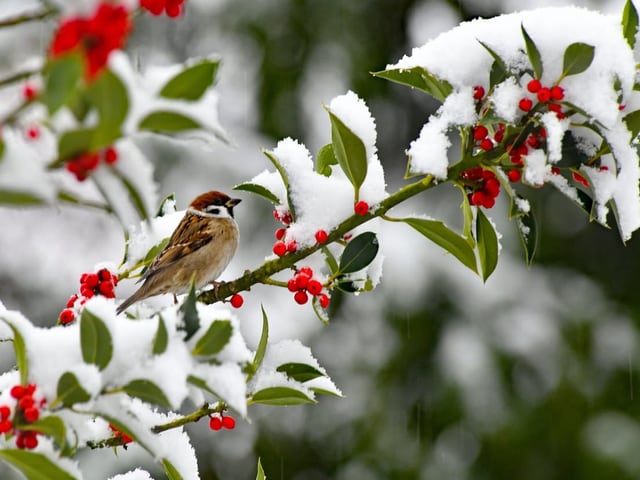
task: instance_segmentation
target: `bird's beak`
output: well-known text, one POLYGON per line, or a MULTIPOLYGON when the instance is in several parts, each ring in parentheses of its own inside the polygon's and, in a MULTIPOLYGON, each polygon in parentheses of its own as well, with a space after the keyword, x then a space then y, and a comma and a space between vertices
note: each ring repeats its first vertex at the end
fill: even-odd
POLYGON ((235 198, 234 198, 230 198, 225 204, 226 207, 231 208, 232 208, 238 204, 243 200, 235 198))

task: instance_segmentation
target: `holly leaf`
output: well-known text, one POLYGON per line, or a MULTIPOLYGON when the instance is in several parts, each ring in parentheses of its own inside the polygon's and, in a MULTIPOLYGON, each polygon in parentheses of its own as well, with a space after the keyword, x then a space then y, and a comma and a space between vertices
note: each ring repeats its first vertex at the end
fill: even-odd
POLYGON ((581 42, 577 42, 569 45, 564 52, 563 63, 563 71, 561 77, 578 74, 584 72, 591 64, 593 60, 595 52, 595 47, 581 42))
POLYGON ((140 399, 148 403, 161 406, 170 409, 172 406, 163 391, 155 383, 145 379, 135 379, 130 382, 121 388, 121 390, 129 395, 140 399))
POLYGON ((397 83, 421 90, 427 93, 442 103, 453 90, 453 88, 449 82, 443 79, 439 79, 422 67, 414 67, 412 68, 392 69, 372 73, 372 75, 381 78, 397 83))
POLYGON ((112 357, 113 351, 113 344, 111 335, 105 323, 97 316, 85 308, 82 313, 80 321, 80 335, 82 356, 85 363, 96 365, 99 370, 103 370, 109 363, 112 357))
POLYGON ((192 283, 189 293, 179 310, 183 317, 183 322, 185 333, 184 341, 187 341, 195 334, 200 327, 200 321, 196 306, 196 302, 195 285, 192 283))
POLYGON ((525 41, 526 52, 530 62, 534 70, 535 78, 539 79, 542 78, 543 66, 540 53, 535 43, 532 38, 528 34, 522 23, 521 25, 521 29, 523 37, 525 41))
POLYGON ((44 71, 45 83, 41 98, 42 101, 46 106, 50 115, 52 115, 71 100, 82 76, 83 68, 82 60, 78 54, 70 54, 49 61, 46 66, 44 71))
POLYGON ((206 356, 213 355, 221 351, 226 345, 231 337, 233 330, 230 320, 216 320, 211 323, 208 329, 202 337, 198 339, 192 351, 192 355, 206 356))
POLYGON ((538 233, 535 217, 531 211, 528 214, 519 216, 516 219, 517 228, 522 246, 525 254, 525 258, 527 265, 531 265, 537 249, 538 233))
POLYGON ((478 209, 476 219, 476 233, 477 245, 483 281, 486 281, 496 268, 498 261, 498 251, 499 247, 498 238, 494 227, 481 209, 478 209))
POLYGON ((71 372, 66 372, 58 379, 57 390, 57 397, 54 403, 60 402, 66 407, 71 407, 75 404, 80 403, 85 403, 91 399, 91 395, 83 388, 75 375, 71 372))
POLYGON ((634 49, 635 45, 639 22, 639 18, 638 13, 632 1, 633 0, 627 0, 624 7, 621 22, 623 29, 623 35, 632 50, 634 49))
POLYGON ((215 81, 215 76, 220 62, 207 59, 203 60, 187 68, 176 75, 167 82, 160 91, 159 95, 164 98, 194 101, 198 100, 215 81))
POLYGON ((322 175, 326 176, 330 176, 332 172, 331 166, 339 163, 334 153, 332 144, 325 144, 319 151, 316 157, 316 171, 322 175))
POLYGON ((310 365, 302 363, 298 363, 292 362, 293 363, 288 363, 278 366, 276 370, 280 372, 283 372, 290 378, 301 383, 305 382, 324 375, 321 371, 310 365))
POLYGON ((77 478, 62 468, 52 460, 43 454, 21 449, 0 449, 0 458, 15 468, 23 474, 27 480, 77 480, 77 478))
POLYGON ((280 406, 297 405, 311 403, 316 403, 316 401, 311 398, 302 391, 287 387, 269 387, 254 393, 248 403, 251 404, 256 404, 256 403, 275 406, 280 406))
POLYGON ((161 315, 159 315, 158 320, 158 326, 155 333, 153 341, 152 352, 155 356, 163 353, 166 351, 168 344, 168 332, 164 321, 161 315))
POLYGON ((372 232, 364 232, 351 240, 343 251, 338 269, 341 274, 346 274, 356 272, 361 270, 370 264, 377 255, 379 248, 379 244, 376 235, 372 232))
POLYGON ((233 191, 234 190, 246 191, 255 194, 264 198, 275 205, 280 204, 280 199, 273 193, 265 187, 261 185, 249 182, 245 182, 240 184, 233 187, 233 191))

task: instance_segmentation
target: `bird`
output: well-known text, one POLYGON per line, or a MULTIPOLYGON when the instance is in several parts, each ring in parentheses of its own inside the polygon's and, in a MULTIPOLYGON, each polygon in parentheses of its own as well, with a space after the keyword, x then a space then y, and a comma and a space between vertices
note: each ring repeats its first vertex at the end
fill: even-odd
POLYGON ((171 293, 175 296, 187 292, 193 284, 197 290, 211 283, 216 285, 215 281, 225 269, 237 251, 239 240, 239 231, 234 216, 234 208, 241 200, 217 191, 211 191, 198 195, 187 208, 184 216, 172 234, 167 244, 151 263, 138 282, 144 282, 138 290, 120 304, 116 311, 118 315, 133 304, 143 299, 161 294, 171 293))

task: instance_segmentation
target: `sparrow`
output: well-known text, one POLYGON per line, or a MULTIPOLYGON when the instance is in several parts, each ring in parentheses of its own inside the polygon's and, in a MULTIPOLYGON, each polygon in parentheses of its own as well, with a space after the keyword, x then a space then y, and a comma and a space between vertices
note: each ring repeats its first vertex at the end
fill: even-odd
POLYGON ((239 239, 239 231, 235 221, 233 209, 241 200, 232 198, 220 191, 211 191, 199 195, 189 204, 184 216, 171 236, 168 243, 151 263, 139 281, 143 282, 140 288, 117 308, 118 315, 137 301, 160 294, 171 293, 175 295, 185 293, 191 288, 192 283, 199 289, 215 281, 228 265, 237 250, 239 239))

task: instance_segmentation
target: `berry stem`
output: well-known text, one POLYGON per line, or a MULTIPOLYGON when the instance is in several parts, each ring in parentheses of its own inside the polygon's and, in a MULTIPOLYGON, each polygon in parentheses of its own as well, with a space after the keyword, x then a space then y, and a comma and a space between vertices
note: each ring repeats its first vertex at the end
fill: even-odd
MULTIPOLYGON (((234 294, 248 289, 253 285, 259 283, 268 283, 273 275, 283 270, 291 268, 300 260, 309 256, 323 247, 317 244, 312 246, 289 253, 285 256, 268 261, 255 270, 246 273, 235 280, 221 284, 217 291, 211 290, 203 292, 198 296, 198 300, 208 305, 222 300, 234 294)), ((388 210, 402 202, 434 186, 432 176, 426 176, 420 180, 406 185, 384 199, 375 209, 362 216, 354 214, 346 219, 328 235, 327 242, 322 245, 325 246, 335 241, 339 241, 346 234, 358 226, 365 223, 374 218, 384 215, 388 210)))

